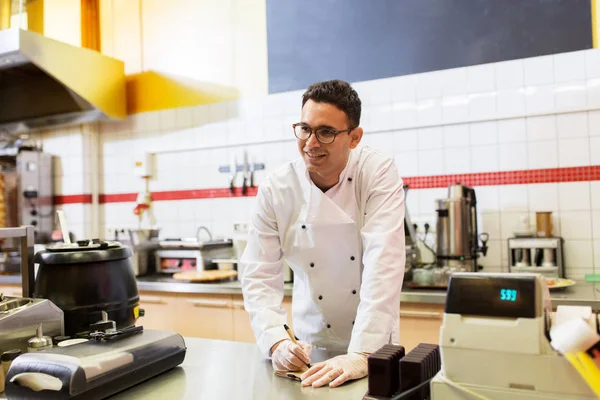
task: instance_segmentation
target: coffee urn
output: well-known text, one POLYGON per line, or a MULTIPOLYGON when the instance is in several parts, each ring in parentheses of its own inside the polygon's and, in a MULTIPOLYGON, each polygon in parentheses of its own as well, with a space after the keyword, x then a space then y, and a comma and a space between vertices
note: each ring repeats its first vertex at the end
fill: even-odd
POLYGON ((476 198, 474 189, 457 183, 448 187, 448 198, 437 200, 436 205, 437 218, 436 229, 436 262, 439 267, 447 267, 472 272, 479 271, 477 260, 479 253, 486 255, 488 234, 484 233, 478 236, 476 198), (481 239, 481 246, 478 245, 481 239))

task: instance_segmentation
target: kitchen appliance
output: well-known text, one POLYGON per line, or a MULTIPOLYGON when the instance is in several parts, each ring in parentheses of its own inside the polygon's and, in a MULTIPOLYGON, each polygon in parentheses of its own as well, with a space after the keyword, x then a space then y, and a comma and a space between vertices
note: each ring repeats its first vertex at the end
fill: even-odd
POLYGON ((40 352, 24 354, 14 360, 6 377, 6 393, 9 399, 29 399, 33 398, 54 399, 83 399, 90 400, 106 398, 175 367, 183 362, 186 352, 185 342, 179 334, 164 331, 142 330, 121 338, 117 336, 107 340, 98 340, 92 339, 79 343, 40 352))
POLYGON ((509 238, 508 242, 509 272, 535 272, 540 273, 550 278, 563 278, 565 270, 563 247, 563 239, 560 237, 534 237, 524 238, 521 237, 517 238, 509 238))
MULTIPOLYGON (((596 399, 594 393, 565 357, 552 348, 549 339, 549 332, 556 320, 552 311, 549 291, 544 278, 539 274, 481 273, 456 273, 450 277, 442 326, 440 330, 440 341, 442 369, 431 382, 432 400, 464 400, 476 398, 466 390, 489 399, 525 400, 534 399, 556 399, 569 400, 596 399)), ((597 316, 594 312, 592 320, 593 329, 597 331, 597 316)))
POLYGON ((476 263, 480 253, 486 256, 488 233, 478 235, 477 218, 477 203, 474 189, 460 184, 455 184, 448 187, 448 198, 437 200, 436 205, 437 220, 436 227, 436 262, 439 267, 445 267, 462 269, 466 271, 475 272, 482 268, 476 263), (482 243, 480 247, 479 243, 480 239, 482 243))
POLYGON ((123 62, 106 56, 98 52, 59 42, 34 32, 12 28, 0 30, 0 91, 5 99, 11 99, 2 102, 0 108, 0 131, 11 134, 23 132, 36 129, 78 124, 99 120, 121 120, 126 117, 125 76, 123 62), (74 64, 82 67, 73 68, 74 64))
POLYGON ((130 247, 133 253, 131 260, 135 277, 142 276, 153 273, 156 264, 155 259, 155 252, 159 247, 159 238, 160 229, 154 229, 129 229, 122 235, 118 235, 115 229, 115 236, 107 239, 113 241, 118 241, 124 246, 130 247))
MULTIPOLYGON (((53 177, 52 156, 42 151, 41 145, 32 141, 25 137, 17 138, 5 137, 0 143, 0 228, 25 226, 30 225, 34 227, 34 238, 36 243, 50 243, 54 220, 53 189, 53 177)), ((10 238, 1 242, 0 271, 18 273, 20 264, 18 239, 10 238)))
POLYGON ((37 327, 42 324, 45 335, 55 336, 64 335, 63 329, 64 315, 62 310, 48 300, 43 299, 14 297, 12 298, 4 298, 0 303, 0 353, 6 351, 13 349, 20 349, 23 353, 27 352, 27 342, 34 334, 37 327))
POLYGON ((159 242, 158 248, 155 252, 156 271, 160 273, 175 273, 190 270, 209 270, 218 269, 218 265, 212 260, 221 259, 229 259, 233 258, 235 250, 231 239, 225 239, 205 241, 202 242, 195 239, 168 239, 159 242))
POLYGON ((115 320, 117 327, 122 328, 134 325, 140 313, 138 288, 133 271, 131 259, 132 253, 131 249, 116 242, 107 242, 82 240, 70 245, 57 245, 47 246, 45 250, 35 254, 34 261, 39 264, 33 297, 38 298, 46 298, 64 311, 64 330, 66 335, 70 336, 86 331, 91 324, 101 319, 102 311, 106 311, 111 320, 115 320))
MULTIPOLYGON (((404 229, 405 235, 405 250, 406 254, 405 273, 409 272, 416 269, 421 256, 420 255, 420 251, 418 247, 418 241, 415 227, 411 220, 409 211, 407 206, 405 206, 404 229)), ((405 201, 405 205, 409 187, 408 185, 404 185, 405 201)))

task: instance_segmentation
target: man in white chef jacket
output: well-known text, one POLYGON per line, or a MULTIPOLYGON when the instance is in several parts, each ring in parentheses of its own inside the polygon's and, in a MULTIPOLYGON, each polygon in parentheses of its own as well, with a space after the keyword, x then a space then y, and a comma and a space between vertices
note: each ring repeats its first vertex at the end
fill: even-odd
POLYGON ((355 90, 346 82, 335 80, 313 84, 302 96, 301 121, 292 127, 301 157, 283 166, 269 176, 259 187, 256 212, 252 215, 247 246, 241 259, 243 266, 242 284, 245 303, 259 347, 272 361, 273 367, 278 370, 302 370, 310 360, 311 347, 346 353, 314 365, 302 375, 302 385, 336 387, 349 380, 367 376, 367 356, 385 344, 399 342, 399 305, 405 265, 404 220, 405 210, 403 186, 392 158, 359 144, 364 133, 360 126, 361 102, 355 90), (294 331, 300 340, 298 346, 290 340, 283 326, 287 323, 286 313, 282 307, 284 284, 282 263, 284 257, 294 272, 292 312, 294 331))

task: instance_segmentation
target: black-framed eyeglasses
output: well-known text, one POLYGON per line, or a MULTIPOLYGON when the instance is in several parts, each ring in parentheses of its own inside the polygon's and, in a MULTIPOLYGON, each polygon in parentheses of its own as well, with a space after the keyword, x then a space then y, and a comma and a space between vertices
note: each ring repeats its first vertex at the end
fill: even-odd
POLYGON ((332 128, 326 127, 321 127, 313 128, 306 124, 302 123, 296 123, 292 125, 296 137, 301 140, 308 140, 310 136, 314 133, 318 141, 323 144, 329 144, 333 143, 337 135, 341 133, 350 132, 356 128, 351 128, 343 130, 337 130, 332 128))

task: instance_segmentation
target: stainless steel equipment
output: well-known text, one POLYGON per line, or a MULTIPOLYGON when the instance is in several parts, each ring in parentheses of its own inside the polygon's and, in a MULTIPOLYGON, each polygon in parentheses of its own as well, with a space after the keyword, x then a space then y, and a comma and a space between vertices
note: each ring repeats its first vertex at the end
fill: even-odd
POLYGON ((55 126, 80 124, 97 120, 123 120, 126 116, 126 108, 124 63, 95 51, 65 44, 34 32, 12 28, 0 30, 0 90, 3 100, 0 106, 0 131, 11 133, 19 133, 30 130, 55 126), (73 68, 76 64, 82 67, 73 68))
POLYGON ((437 265, 441 267, 454 267, 461 268, 468 272, 475 272, 482 268, 476 263, 480 252, 486 256, 487 250, 486 244, 488 237, 487 233, 478 234, 476 197, 474 189, 458 184, 448 187, 448 198, 442 199, 436 201, 437 222, 436 227, 436 257, 437 265), (481 239, 482 245, 478 246, 481 239))
POLYGON ((235 251, 232 239, 215 240, 200 242, 195 239, 171 239, 159 242, 159 248, 155 252, 156 272, 161 273, 175 273, 188 270, 205 270, 218 269, 218 265, 212 261, 218 259, 232 259, 235 255, 235 251))
MULTIPOLYGON (((6 139, 0 142, 0 180, 3 184, 0 195, 4 201, 0 201, 0 227, 17 227, 27 225, 34 226, 35 243, 50 243, 54 220, 52 155, 43 152, 41 146, 24 137, 16 139, 6 139)), ((0 270, 18 273, 20 262, 18 255, 19 244, 17 240, 7 239, 1 243, 2 255, 0 265, 0 270)))
POLYGON ((564 278, 564 266, 563 239, 560 237, 535 237, 523 238, 508 238, 508 251, 510 272, 531 272, 540 273, 550 278, 564 278))
POLYGON ((5 298, 0 304, 0 351, 5 351, 13 349, 20 349, 23 353, 27 352, 27 342, 35 333, 38 326, 43 323, 43 329, 46 335, 51 336, 58 336, 64 334, 63 327, 64 316, 63 311, 50 301, 45 299, 25 298, 5 298))

